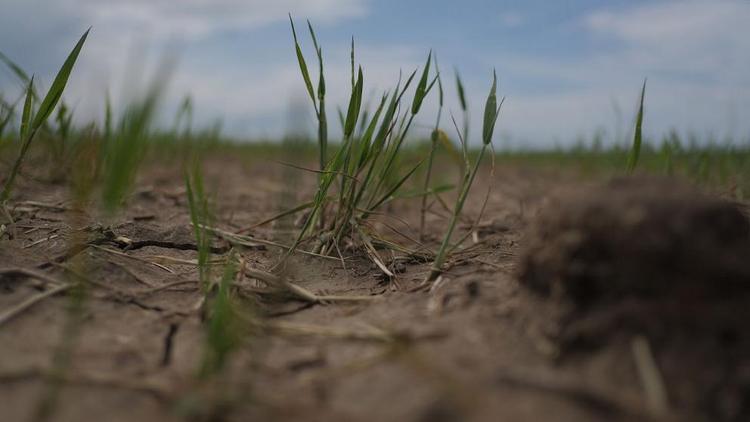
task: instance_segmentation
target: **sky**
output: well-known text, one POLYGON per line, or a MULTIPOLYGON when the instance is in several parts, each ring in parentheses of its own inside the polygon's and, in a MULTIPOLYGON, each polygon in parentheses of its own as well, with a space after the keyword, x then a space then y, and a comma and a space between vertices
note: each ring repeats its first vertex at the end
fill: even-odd
MULTIPOLYGON (((673 128, 682 134, 694 133, 702 138, 750 140, 750 0, 570 0, 564 1, 436 0, 3 0, 0 16, 0 50, 47 85, 80 35, 91 25, 92 30, 69 83, 64 99, 75 107, 77 121, 102 120, 106 93, 120 106, 146 86, 166 56, 175 61, 162 111, 162 123, 172 121, 177 105, 188 94, 194 102, 194 125, 207 126, 221 120, 224 133, 241 139, 278 138, 297 130, 314 134, 313 112, 296 63, 287 13, 292 14, 300 30, 302 46, 310 62, 314 52, 304 27, 305 18, 312 21, 323 49, 330 106, 346 104, 350 89, 349 50, 351 36, 355 38, 357 62, 363 66, 366 96, 373 99, 394 86, 400 71, 409 72, 422 65, 430 49, 436 54, 444 81, 447 111, 460 115, 453 74, 459 71, 465 83, 471 112, 472 132, 479 135, 482 110, 495 68, 499 79, 499 94, 506 97, 494 141, 499 147, 532 148, 566 145, 603 133, 605 143, 624 142, 632 126, 641 85, 648 78, 644 132, 656 139, 673 128)), ((437 95, 428 98, 417 122, 415 135, 427 134, 436 119, 437 95)), ((15 98, 22 88, 9 70, 0 67, 0 90, 6 98, 15 98)), ((442 127, 451 134, 453 126, 444 118, 442 127)))

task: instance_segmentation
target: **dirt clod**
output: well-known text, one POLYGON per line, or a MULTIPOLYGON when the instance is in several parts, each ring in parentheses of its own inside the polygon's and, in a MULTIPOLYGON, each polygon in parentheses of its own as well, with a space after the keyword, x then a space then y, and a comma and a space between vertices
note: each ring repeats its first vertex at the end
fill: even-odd
POLYGON ((621 178, 594 189, 559 198, 540 216, 531 233, 525 240, 525 253, 519 268, 521 282, 542 293, 562 292, 581 306, 609 300, 620 300, 627 296, 649 297, 679 294, 696 298, 710 297, 725 297, 750 290, 750 224, 739 208, 732 203, 700 193, 688 186, 672 180, 656 178, 621 178))
POLYGON ((568 310, 552 317, 560 328, 555 336, 563 356, 621 351, 624 356, 635 335, 645 335, 651 343, 673 405, 694 410, 713 420, 748 420, 750 413, 750 378, 742 374, 750 361, 750 333, 746 325, 750 315, 750 224, 738 205, 700 192, 675 180, 637 177, 616 179, 596 188, 559 197, 541 214, 524 240, 525 248, 517 269, 521 284, 542 295, 566 304, 568 310))

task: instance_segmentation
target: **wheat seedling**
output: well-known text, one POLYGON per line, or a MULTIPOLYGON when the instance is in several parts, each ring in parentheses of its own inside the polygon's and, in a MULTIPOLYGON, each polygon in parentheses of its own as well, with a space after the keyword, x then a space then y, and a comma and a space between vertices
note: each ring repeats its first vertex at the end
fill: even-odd
MULTIPOLYGON (((485 105, 483 125, 482 141, 483 143, 478 156, 475 161, 473 168, 470 171, 468 167, 464 173, 464 177, 460 187, 461 189, 453 211, 447 232, 445 234, 439 250, 432 265, 430 272, 427 277, 427 281, 434 281, 442 272, 442 266, 448 254, 450 240, 456 224, 460 216, 465 202, 486 150, 491 144, 496 122, 499 116, 500 110, 504 99, 498 104, 496 95, 497 85, 497 80, 496 75, 493 71, 493 83, 485 105)), ((467 139, 460 138, 464 147, 464 151, 468 150, 466 146, 467 139)), ((468 154, 465 155, 468 164, 468 154)))
POLYGON ((0 194, 0 203, 7 202, 12 192, 13 186, 21 165, 35 135, 39 129, 46 121, 54 109, 61 97, 79 54, 89 33, 89 28, 81 37, 63 64, 44 98, 36 111, 32 110, 32 101, 34 94, 33 76, 29 80, 22 118, 20 137, 22 141, 21 149, 2 190, 0 194))

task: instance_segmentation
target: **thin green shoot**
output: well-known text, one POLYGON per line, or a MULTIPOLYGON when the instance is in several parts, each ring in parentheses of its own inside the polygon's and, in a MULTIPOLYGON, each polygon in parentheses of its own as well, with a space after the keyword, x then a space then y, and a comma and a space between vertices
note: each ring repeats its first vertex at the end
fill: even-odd
POLYGON ((202 173, 200 163, 194 159, 190 170, 185 172, 185 183, 191 222, 193 226, 198 252, 198 260, 199 278, 200 284, 205 291, 209 290, 210 280, 210 264, 211 232, 206 229, 212 226, 208 200, 205 193, 202 173))
MULTIPOLYGON (((459 103, 463 114, 463 131, 462 135, 463 139, 468 140, 469 138, 469 111, 465 95, 465 89, 459 73, 458 69, 454 69, 456 84, 457 95, 459 99, 459 103)), ((467 145, 462 143, 463 151, 463 156, 467 158, 468 154, 467 145)), ((466 170, 468 164, 464 160, 462 167, 462 175, 466 170)))
POLYGON ((120 118, 116 127, 112 128, 111 107, 107 107, 105 126, 105 139, 103 165, 102 203, 105 211, 110 217, 121 207, 134 184, 138 169, 147 151, 151 138, 151 126, 155 118, 166 80, 171 69, 166 62, 159 66, 159 71, 145 95, 128 106, 120 118))
MULTIPOLYGON (((457 222, 460 216, 467 197, 487 148, 491 146, 492 139, 495 127, 504 99, 498 104, 496 92, 497 90, 497 77, 493 71, 493 82, 485 106, 482 137, 482 146, 472 169, 466 171, 460 188, 460 192, 455 204, 449 225, 426 280, 430 282, 436 280, 443 270, 443 265, 451 248, 450 241, 457 222)), ((462 144, 466 144, 467 140, 463 139, 454 118, 452 119, 461 140, 462 144)), ((469 158, 467 155, 465 158, 468 163, 469 158)), ((466 146, 463 151, 467 151, 466 146)))
MULTIPOLYGON (((313 104, 314 109, 318 124, 319 164, 319 169, 322 170, 326 167, 327 160, 328 130, 328 125, 325 102, 326 87, 323 62, 322 49, 318 43, 313 27, 309 20, 307 22, 308 28, 313 44, 318 61, 319 73, 319 78, 316 93, 313 89, 313 86, 308 67, 298 40, 294 22, 290 13, 289 18, 295 46, 295 52, 306 89, 313 104)), ((321 227, 325 225, 325 216, 321 214, 320 219, 321 227)))
POLYGON ((239 319, 236 314, 231 296, 231 289, 238 272, 237 255, 233 250, 227 260, 221 279, 216 288, 212 299, 207 303, 210 314, 207 328, 205 349, 199 374, 200 378, 206 379, 218 374, 225 368, 232 351, 238 346, 240 339, 240 331, 238 325, 239 319))
POLYGON ((628 157, 627 168, 627 173, 632 174, 637 166, 640 155, 642 140, 642 127, 644 111, 644 101, 646 86, 646 79, 644 81, 640 97, 639 106, 636 120, 633 143, 631 150, 628 157))
POLYGON ((19 130, 19 139, 23 140, 27 138, 29 132, 33 110, 33 105, 34 99, 33 95, 34 87, 34 77, 33 74, 29 82, 22 111, 21 123, 19 130))

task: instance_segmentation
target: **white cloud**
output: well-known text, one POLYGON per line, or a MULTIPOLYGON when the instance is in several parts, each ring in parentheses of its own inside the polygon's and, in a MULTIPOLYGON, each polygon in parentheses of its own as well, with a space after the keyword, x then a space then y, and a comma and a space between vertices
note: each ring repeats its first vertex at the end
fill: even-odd
POLYGON ((602 11, 589 14, 584 20, 585 25, 591 29, 605 33, 610 33, 629 41, 641 43, 667 42, 704 44, 719 40, 748 44, 748 39, 738 39, 731 35, 738 29, 746 25, 750 6, 747 2, 735 1, 692 1, 678 1, 660 2, 622 12, 602 11))
POLYGON ((312 19, 320 23, 336 22, 342 19, 363 16, 367 10, 365 0, 174 0, 64 0, 71 10, 78 10, 89 17, 95 26, 114 25, 122 29, 139 30, 146 31, 158 36, 163 35, 181 38, 191 38, 204 36, 218 31, 255 29, 259 27, 287 19, 288 13, 312 19))
POLYGON ((615 115, 612 102, 618 103, 623 112, 624 133, 629 129, 643 78, 648 77, 645 130, 653 136, 658 136, 673 127, 702 134, 711 133, 716 136, 750 136, 750 122, 736 117, 750 115, 750 28, 750 2, 730 1, 661 1, 617 11, 605 10, 593 12, 581 17, 579 28, 593 41, 609 47, 592 52, 585 56, 549 58, 516 54, 502 57, 500 69, 506 71, 509 100, 502 119, 505 128, 519 137, 543 143, 555 138, 566 140, 579 134, 590 135, 597 126, 604 126, 611 135, 615 130, 615 115), (536 81, 556 88, 547 92, 514 92, 514 78, 536 81))
POLYGON ((681 68, 693 71, 711 72, 717 74, 750 63, 747 52, 750 48, 750 32, 747 24, 750 20, 750 1, 719 1, 713 2, 692 0, 663 2, 621 13, 605 12, 592 13, 584 19, 584 25, 595 34, 615 37, 628 45, 631 58, 646 61, 645 64, 662 69, 677 70, 681 68))

